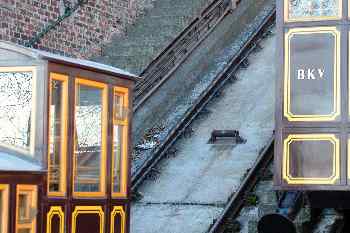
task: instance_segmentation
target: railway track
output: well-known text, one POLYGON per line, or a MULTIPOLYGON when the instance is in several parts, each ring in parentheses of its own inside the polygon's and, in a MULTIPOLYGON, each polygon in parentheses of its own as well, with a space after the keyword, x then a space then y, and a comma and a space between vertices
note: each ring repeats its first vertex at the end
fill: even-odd
POLYGON ((230 0, 214 0, 184 29, 144 70, 140 76, 143 77, 143 81, 138 82, 135 88, 134 106, 133 110, 136 111, 174 72, 208 36, 231 10, 238 4, 239 0, 232 1, 230 0))
POLYGON ((200 97, 186 113, 184 116, 171 131, 162 143, 153 151, 153 155, 146 160, 135 172, 132 177, 132 191, 136 191, 138 187, 153 169, 158 162, 165 156, 167 152, 180 136, 184 133, 186 129, 201 112, 210 101, 225 85, 230 80, 235 79, 235 73, 241 68, 246 68, 249 64, 248 57, 254 50, 260 49, 259 42, 271 34, 271 28, 275 23, 275 8, 265 18, 258 28, 239 51, 231 60, 224 70, 218 75, 211 84, 200 97))
MULTIPOLYGON (((269 187, 269 191, 273 192, 272 181, 271 182, 272 177, 269 177, 269 169, 271 168, 273 161, 274 149, 273 147, 275 139, 271 138, 270 142, 260 154, 254 165, 246 175, 240 186, 227 203, 224 210, 221 214, 211 226, 207 233, 247 232, 245 231, 248 227, 244 230, 238 219, 242 212, 243 208, 247 207, 249 198, 251 196, 257 198, 256 202, 259 202, 259 195, 256 195, 256 190, 261 182, 266 182, 266 176, 270 183, 269 187)), ((349 224, 346 225, 350 216, 348 212, 344 213, 336 211, 332 209, 326 209, 324 210, 311 210, 311 213, 305 215, 305 210, 295 222, 298 232, 307 233, 342 233, 349 232, 349 224)), ((249 222, 249 216, 245 216, 243 215, 246 222, 249 222)), ((257 232, 256 225, 253 231, 253 232, 257 232)), ((252 229, 247 231, 252 233, 252 229)), ((255 206, 258 203, 254 203, 255 206)))
POLYGON ((208 232, 211 233, 224 233, 228 226, 227 225, 231 224, 233 219, 237 218, 237 217, 245 203, 247 198, 246 198, 252 191, 259 181, 262 175, 266 172, 268 168, 271 164, 273 160, 273 143, 275 139, 271 138, 268 144, 260 154, 256 162, 253 166, 249 171, 236 192, 232 196, 229 200, 224 210, 216 221, 211 227, 208 232))

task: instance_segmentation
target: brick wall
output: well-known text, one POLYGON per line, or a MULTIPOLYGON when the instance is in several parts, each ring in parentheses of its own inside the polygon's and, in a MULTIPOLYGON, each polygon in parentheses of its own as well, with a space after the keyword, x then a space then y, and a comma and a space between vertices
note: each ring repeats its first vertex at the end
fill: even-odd
MULTIPOLYGON (((111 36, 115 34, 122 34, 127 24, 132 23, 138 15, 142 13, 144 9, 152 6, 152 0, 84 0, 87 1, 76 9, 70 16, 65 19, 53 29, 46 33, 34 47, 45 50, 70 56, 84 58, 99 55, 102 45, 110 40, 111 36)), ((0 40, 10 41, 24 45, 44 28, 51 24, 64 14, 67 7, 73 7, 79 0, 0 0, 0 40)))

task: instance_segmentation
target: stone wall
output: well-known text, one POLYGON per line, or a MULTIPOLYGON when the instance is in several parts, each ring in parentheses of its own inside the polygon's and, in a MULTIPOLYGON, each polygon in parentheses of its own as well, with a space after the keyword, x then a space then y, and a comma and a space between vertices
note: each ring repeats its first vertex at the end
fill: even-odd
POLYGON ((33 44, 33 47, 57 53, 75 57, 86 58, 93 56, 98 56, 101 52, 102 45, 109 41, 113 34, 121 34, 127 25, 133 22, 137 16, 141 14, 146 8, 152 7, 152 0, 0 0, 0 40, 12 41, 18 44, 26 45, 35 38, 37 37, 38 33, 43 32, 38 42, 33 44), (63 20, 54 27, 52 27, 59 18, 63 20))

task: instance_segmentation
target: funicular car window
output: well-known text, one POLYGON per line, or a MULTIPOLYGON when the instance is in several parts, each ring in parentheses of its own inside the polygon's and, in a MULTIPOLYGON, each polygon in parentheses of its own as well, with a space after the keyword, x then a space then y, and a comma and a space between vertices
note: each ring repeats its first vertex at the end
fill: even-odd
POLYGON ((292 29, 286 34, 285 41, 286 54, 285 61, 285 73, 284 96, 285 101, 284 108, 284 115, 290 121, 332 121, 337 119, 340 113, 340 34, 336 27, 318 27, 314 28, 298 28, 292 29), (312 68, 305 69, 305 64, 312 68))
POLYGON ((320 20, 331 19, 335 19, 340 18, 341 14, 342 4, 342 0, 285 0, 285 13, 287 21, 320 20))
POLYGON ((74 191, 76 195, 84 195, 85 192, 89 196, 96 194, 97 196, 104 195, 105 189, 105 184, 104 180, 105 176, 106 146, 106 121, 107 89, 107 85, 91 81, 81 79, 77 79, 76 84, 75 124, 75 141, 74 164, 74 191))
POLYGON ((0 145, 24 151, 33 153, 34 144, 34 130, 35 110, 33 110, 35 98, 35 79, 36 73, 34 67, 16 67, 8 68, 4 67, 0 69, 0 127, 1 131, 0 138, 0 145))
POLYGON ((17 206, 16 229, 16 233, 36 233, 36 226, 37 204, 37 187, 34 185, 18 185, 17 188, 17 206))
POLYGON ((4 185, 0 184, 0 233, 7 233, 8 219, 8 205, 9 201, 8 190, 8 185, 4 185))
POLYGON ((127 174, 126 176, 127 168, 127 135, 128 113, 128 91, 126 88, 116 87, 114 90, 114 101, 113 132, 113 158, 112 162, 113 166, 112 175, 112 191, 114 197, 125 196, 127 187, 127 174))
POLYGON ((66 193, 64 192, 65 188, 66 161, 67 139, 67 122, 68 81, 68 77, 60 74, 50 73, 50 95, 49 102, 50 100, 49 117, 49 127, 48 170, 48 176, 49 194, 53 196, 62 196, 66 193))

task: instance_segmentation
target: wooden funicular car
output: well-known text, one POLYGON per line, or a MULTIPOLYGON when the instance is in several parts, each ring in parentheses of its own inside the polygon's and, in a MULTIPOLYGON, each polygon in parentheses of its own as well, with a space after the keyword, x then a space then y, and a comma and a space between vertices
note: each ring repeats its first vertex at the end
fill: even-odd
POLYGON ((92 62, 64 57, 0 41, 0 233, 123 233, 129 231, 129 183, 130 125, 132 98, 132 88, 137 77, 121 70, 92 62))

